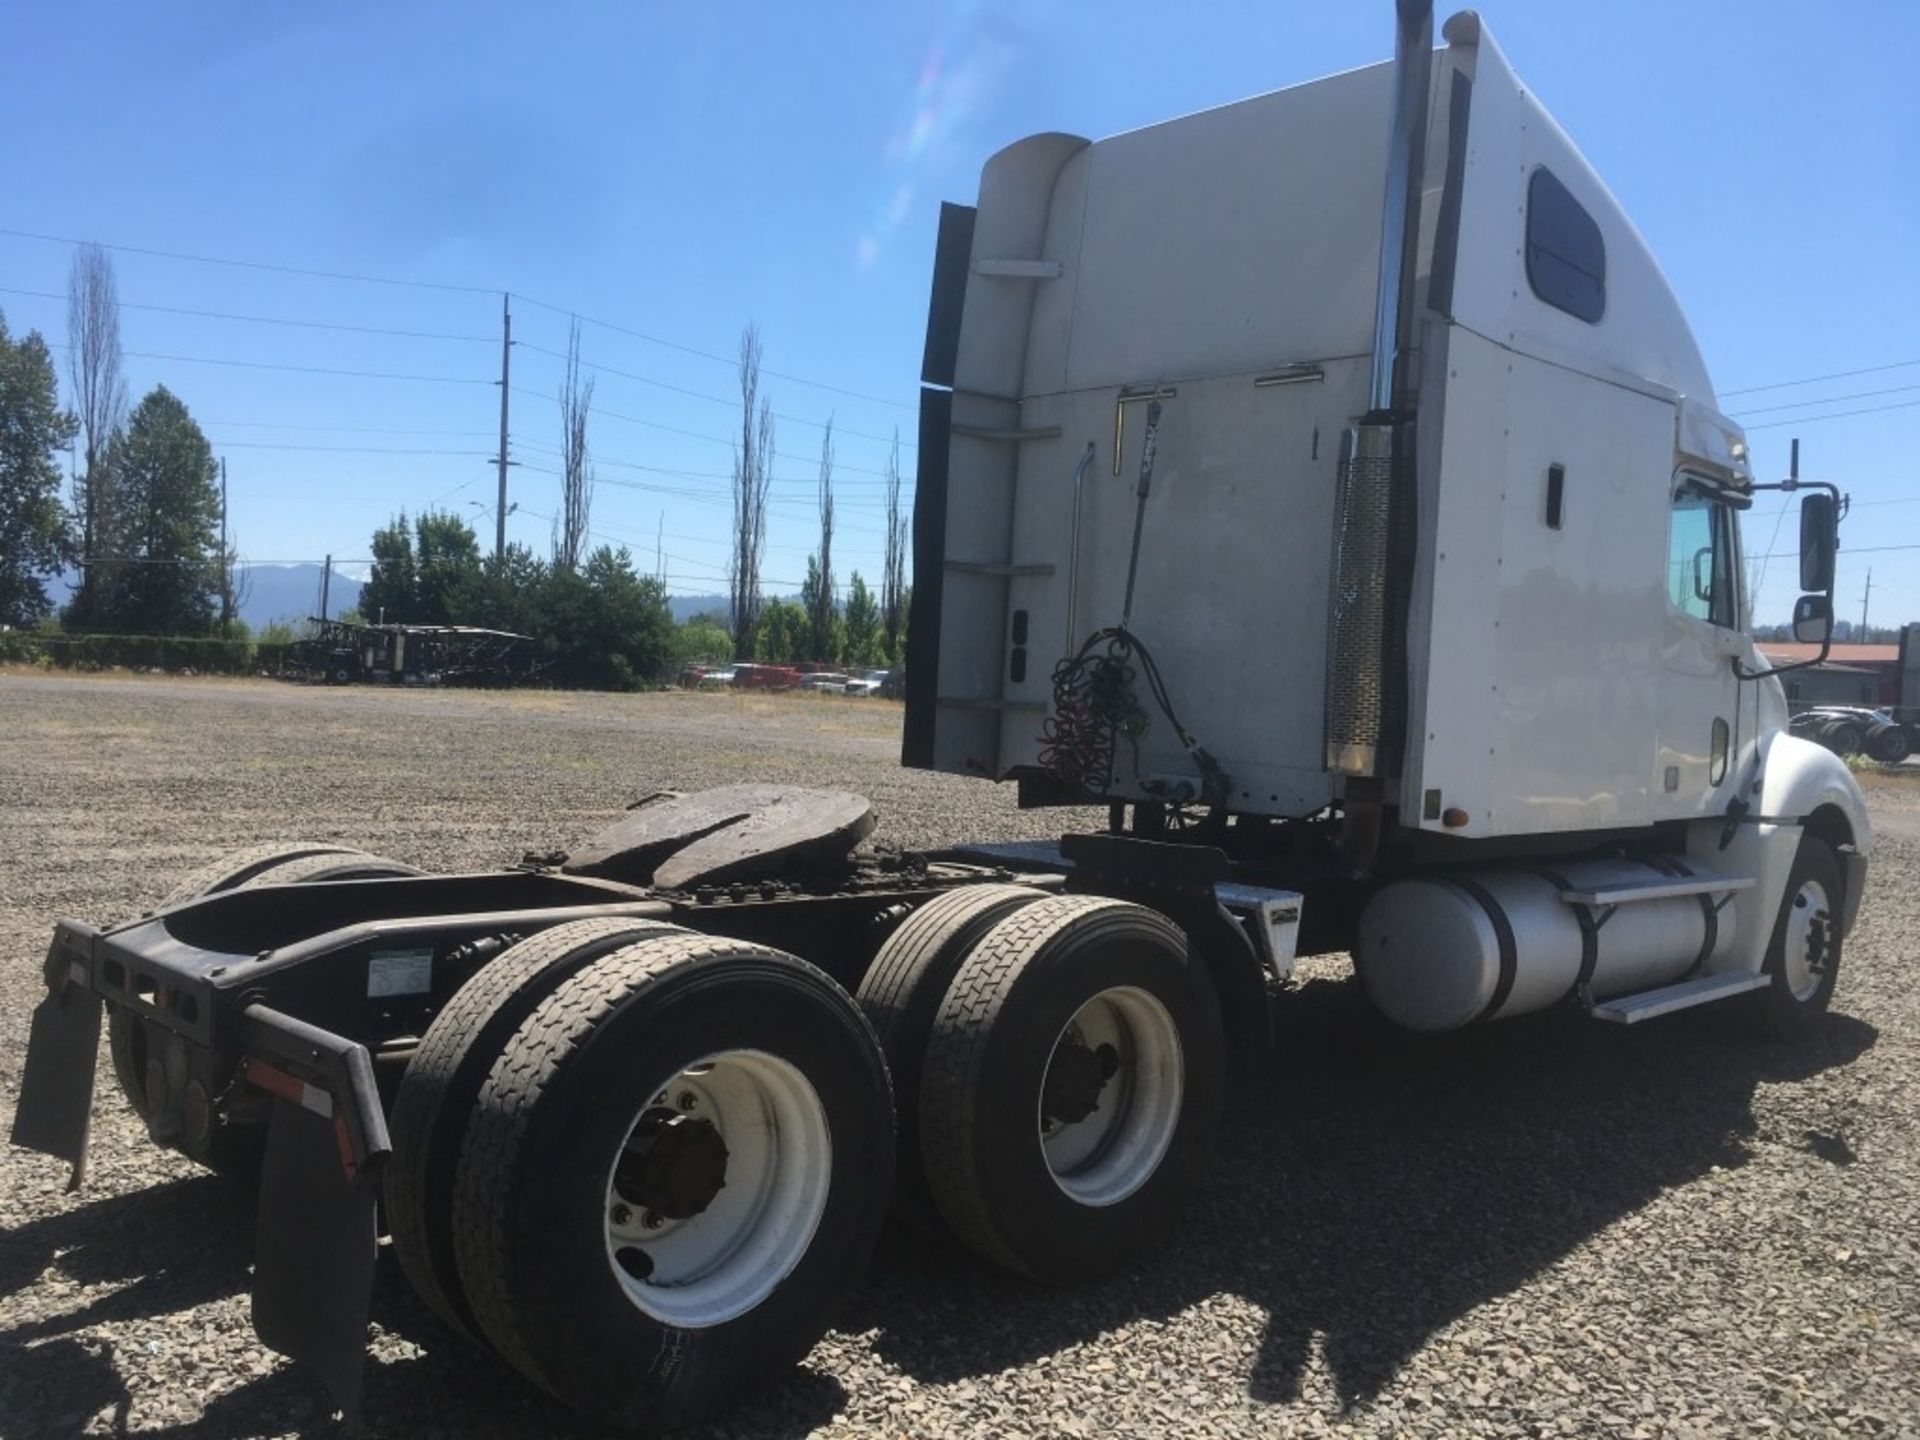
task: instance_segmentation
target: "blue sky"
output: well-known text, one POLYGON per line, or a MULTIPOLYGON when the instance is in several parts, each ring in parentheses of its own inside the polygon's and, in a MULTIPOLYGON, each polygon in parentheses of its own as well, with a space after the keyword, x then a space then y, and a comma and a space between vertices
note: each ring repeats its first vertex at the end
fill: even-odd
MULTIPOLYGON (((881 473, 896 425, 911 490, 914 401, 938 201, 972 199, 981 162, 1003 143, 1046 129, 1100 136, 1385 57, 1391 48, 1388 0, 1271 4, 596 5, 103 5, 70 1, 8 7, 0 120, 9 145, 0 229, 474 289, 365 284, 117 252, 132 389, 163 381, 185 399, 229 465, 235 533, 252 559, 363 558, 369 532, 397 508, 457 507, 490 534, 496 387, 500 289, 531 298, 515 303, 513 537, 545 548, 556 502, 557 384, 569 308, 624 328, 586 327, 582 358, 601 367, 591 441, 600 468, 593 526, 650 567, 660 526, 673 590, 723 589, 731 410, 734 387, 728 356, 749 319, 761 326, 779 431, 769 582, 797 582, 810 541, 820 422, 836 420, 840 569, 879 578, 881 473), (421 338, 212 319, 139 305, 422 332, 421 338)), ((1920 359, 1914 235, 1920 234, 1920 8, 1907 3, 1515 3, 1482 8, 1505 50, 1635 216, 1688 309, 1721 393, 1920 359)), ((1805 473, 1838 481, 1857 501, 1841 566, 1840 612, 1855 619, 1870 564, 1876 623, 1920 618, 1920 552, 1866 548, 1920 543, 1920 467, 1904 442, 1920 412, 1920 363, 1816 384, 1726 396, 1751 426, 1758 470, 1784 475, 1788 436, 1802 436, 1805 473)), ((64 290, 68 246, 0 234, 0 303, 13 327, 64 338, 64 304, 27 293, 64 290)), ((1785 613, 1792 566, 1773 562, 1758 602, 1763 621, 1785 613)), ((1763 498, 1749 521, 1749 551, 1767 549, 1778 502, 1763 498)))

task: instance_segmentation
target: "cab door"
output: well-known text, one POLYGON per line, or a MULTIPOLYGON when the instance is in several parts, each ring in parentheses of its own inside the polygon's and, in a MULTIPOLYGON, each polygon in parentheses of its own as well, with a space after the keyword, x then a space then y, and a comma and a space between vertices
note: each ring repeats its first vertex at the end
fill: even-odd
POLYGON ((1654 815, 1668 819, 1723 811, 1736 783, 1736 750, 1744 738, 1738 734, 1741 687, 1733 662, 1751 651, 1745 632, 1737 510, 1733 499, 1712 482, 1683 473, 1675 479, 1670 509, 1665 583, 1666 599, 1656 754, 1651 786, 1654 815))

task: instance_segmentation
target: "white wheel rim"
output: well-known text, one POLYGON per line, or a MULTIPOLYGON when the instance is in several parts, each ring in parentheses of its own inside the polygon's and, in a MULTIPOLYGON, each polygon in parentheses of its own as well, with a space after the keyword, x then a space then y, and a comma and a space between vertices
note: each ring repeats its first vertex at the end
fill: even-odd
POLYGON ((1817 994, 1827 974, 1832 944, 1832 916, 1827 892, 1819 880, 1806 880, 1789 902, 1783 956, 1785 977, 1789 989, 1797 1001, 1809 1001, 1817 994))
POLYGON ((1045 1084, 1037 1108, 1041 1150, 1054 1182, 1072 1201, 1095 1207, 1115 1204, 1137 1191, 1157 1171, 1178 1128, 1184 1089, 1184 1071, 1179 1031, 1166 1007, 1146 990, 1118 986, 1101 992, 1081 1006, 1057 1037, 1049 1065, 1049 1076, 1068 1050, 1082 1047, 1102 1056, 1110 1047, 1112 1069, 1091 1112, 1077 1121, 1048 1117, 1045 1084))
POLYGON ((635 1119, 607 1171, 603 1209, 607 1260, 628 1299, 652 1318, 683 1329, 718 1325, 748 1312, 765 1300, 806 1254, 826 1206, 833 1162, 826 1110, 812 1084, 796 1066, 764 1051, 736 1050, 716 1053, 674 1075, 635 1119), (682 1219, 664 1218, 623 1196, 614 1183, 619 1164, 651 1111, 664 1110, 710 1123, 726 1147, 725 1182, 701 1212, 682 1219))

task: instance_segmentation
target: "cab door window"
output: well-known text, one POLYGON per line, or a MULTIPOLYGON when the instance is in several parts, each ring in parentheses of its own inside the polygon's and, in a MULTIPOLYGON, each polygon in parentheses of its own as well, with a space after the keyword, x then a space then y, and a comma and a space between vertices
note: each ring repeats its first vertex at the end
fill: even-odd
POLYGON ((1672 511, 1668 560, 1668 596, 1672 608, 1696 619, 1727 628, 1738 627, 1732 511, 1729 506, 1687 486, 1675 494, 1672 511))

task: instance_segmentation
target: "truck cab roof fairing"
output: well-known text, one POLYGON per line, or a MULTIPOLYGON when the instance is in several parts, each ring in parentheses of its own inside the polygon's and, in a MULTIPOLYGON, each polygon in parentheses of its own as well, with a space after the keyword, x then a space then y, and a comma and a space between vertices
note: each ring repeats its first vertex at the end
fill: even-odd
POLYGON ((1675 295, 1636 226, 1572 141, 1514 71, 1488 30, 1470 11, 1450 18, 1443 31, 1474 84, 1451 320, 1499 344, 1603 378, 1662 390, 1714 409, 1714 393, 1700 351, 1675 295), (1537 298, 1527 272, 1523 225, 1532 176, 1544 166, 1599 229, 1606 256, 1605 311, 1596 322, 1586 322, 1537 298))

